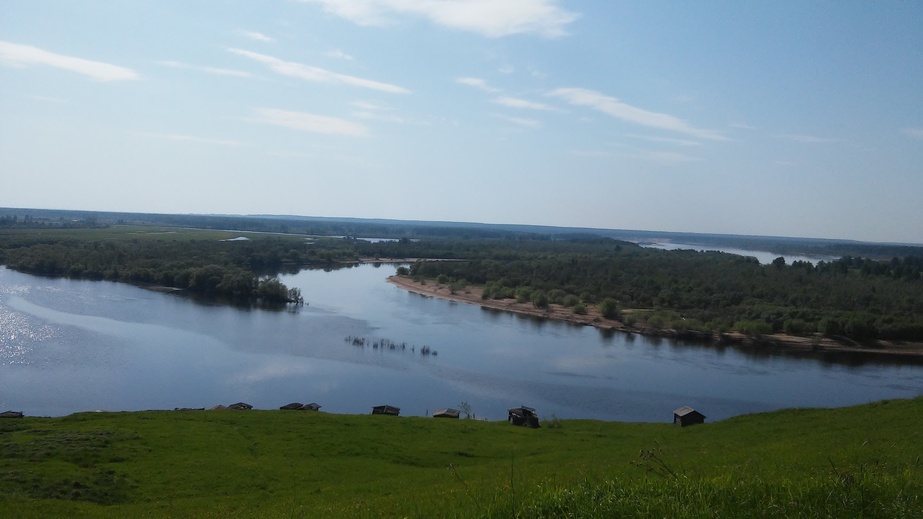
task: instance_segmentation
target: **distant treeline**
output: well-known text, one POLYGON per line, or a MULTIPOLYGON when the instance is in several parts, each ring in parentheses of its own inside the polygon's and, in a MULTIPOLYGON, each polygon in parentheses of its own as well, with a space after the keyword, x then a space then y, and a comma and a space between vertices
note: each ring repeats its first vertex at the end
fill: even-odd
POLYGON ((815 265, 800 260, 788 265, 781 257, 769 265, 761 265, 756 259, 718 252, 671 251, 643 248, 632 243, 597 237, 504 237, 500 239, 403 239, 373 242, 353 239, 251 234, 249 240, 221 241, 235 234, 190 230, 162 231, 115 227, 108 229, 0 229, 0 262, 16 270, 43 275, 101 279, 174 287, 202 293, 272 301, 298 300, 302 295, 285 287, 274 275, 307 267, 334 267, 357 262, 359 258, 454 259, 450 262, 418 261, 406 273, 422 279, 437 279, 457 289, 469 284, 482 285, 487 298, 513 298, 539 306, 562 304, 581 314, 592 304, 609 316, 618 316, 629 325, 694 333, 737 331, 753 336, 777 332, 799 335, 821 334, 858 340, 923 340, 923 255, 896 256, 886 261, 849 256, 815 265))
POLYGON ((222 241, 215 239, 193 239, 189 240, 112 237, 92 231, 72 230, 73 236, 41 231, 10 233, 0 233, 0 263, 18 271, 40 275, 118 281, 183 289, 191 292, 273 303, 303 301, 299 289, 289 289, 274 276, 288 265, 299 264, 307 257, 312 257, 320 264, 327 264, 335 259, 330 253, 318 258, 304 250, 304 241, 264 238, 245 241, 222 241))
MULTIPOLYGON (((800 335, 819 333, 828 336, 842 336, 861 341, 876 339, 923 341, 923 256, 909 256, 883 261, 848 257, 815 265, 801 260, 788 265, 781 256, 770 265, 762 265, 754 259, 720 252, 666 251, 642 248, 629 243, 598 239, 567 242, 482 243, 479 248, 470 243, 464 252, 465 262, 416 262, 407 274, 421 278, 434 278, 460 287, 470 283, 485 286, 485 298, 513 298, 538 305, 556 303, 580 309, 582 305, 612 301, 634 311, 621 313, 624 321, 646 327, 695 332, 737 331, 753 336, 779 332, 800 335)), ((444 245, 454 258, 462 253, 444 245)))
POLYGON ((128 213, 7 208, 0 208, 0 229, 16 227, 49 228, 99 228, 114 225, 158 225, 185 228, 246 231, 321 236, 426 239, 490 239, 543 241, 606 238, 633 242, 660 241, 691 244, 698 248, 721 247, 765 251, 781 255, 801 255, 823 257, 855 256, 889 260, 893 257, 923 256, 923 246, 859 242, 846 240, 752 236, 559 227, 530 225, 491 224, 373 219, 259 215, 213 215, 128 213))

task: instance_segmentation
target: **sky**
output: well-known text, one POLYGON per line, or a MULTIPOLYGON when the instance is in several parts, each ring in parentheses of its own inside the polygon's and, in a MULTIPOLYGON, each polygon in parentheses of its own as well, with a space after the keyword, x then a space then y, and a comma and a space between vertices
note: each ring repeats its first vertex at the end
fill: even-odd
POLYGON ((923 1, 837 1, 711 2, 575 0, 176 0, 90 1, 4 0, 0 5, 0 206, 101 211, 216 214, 270 214, 542 225, 923 243, 923 1))

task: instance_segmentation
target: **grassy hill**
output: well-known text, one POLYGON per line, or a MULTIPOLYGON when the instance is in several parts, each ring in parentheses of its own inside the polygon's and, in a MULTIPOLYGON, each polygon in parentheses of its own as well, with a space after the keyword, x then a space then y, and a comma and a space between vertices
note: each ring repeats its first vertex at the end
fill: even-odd
POLYGON ((923 397, 837 409, 796 409, 746 416, 682 429, 667 423, 619 423, 583 420, 549 421, 540 429, 517 428, 504 422, 346 415, 293 411, 158 411, 123 413, 84 413, 58 418, 0 419, 0 516, 17 517, 514 517, 702 517, 706 516, 793 517, 923 517, 923 397))

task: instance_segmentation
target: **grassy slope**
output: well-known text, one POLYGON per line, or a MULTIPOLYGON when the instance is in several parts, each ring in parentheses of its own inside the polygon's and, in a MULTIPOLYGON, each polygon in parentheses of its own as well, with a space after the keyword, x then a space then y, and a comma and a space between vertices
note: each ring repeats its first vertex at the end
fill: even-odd
POLYGON ((341 516, 506 516, 530 507, 528 516, 612 514, 707 515, 717 508, 759 516, 775 515, 773 505, 788 515, 830 515, 859 506, 869 515, 923 516, 923 437, 923 398, 831 410, 799 409, 739 417, 721 422, 682 429, 670 425, 569 420, 536 430, 477 421, 272 411, 225 411, 85 413, 65 417, 0 420, 0 516, 237 516, 318 517, 341 516), (682 476, 677 478, 649 473, 644 467, 661 468, 657 458, 682 476), (657 459, 643 460, 638 452, 652 450, 657 459), (857 501, 831 507, 834 499, 857 501), (685 507, 688 500, 707 508, 685 507), (606 500, 620 502, 605 508, 606 500))

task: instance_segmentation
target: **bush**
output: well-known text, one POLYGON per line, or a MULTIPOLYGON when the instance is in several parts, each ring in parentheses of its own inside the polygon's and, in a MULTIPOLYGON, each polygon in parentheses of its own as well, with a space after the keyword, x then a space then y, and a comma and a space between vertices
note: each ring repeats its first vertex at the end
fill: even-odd
POLYGON ((607 319, 618 319, 620 315, 620 310, 617 303, 614 299, 610 298, 605 298, 602 302, 599 307, 600 312, 603 317, 607 319))
POLYGON ((586 315, 587 313, 587 309, 585 305, 581 303, 576 303, 578 304, 573 305, 573 313, 579 315, 586 315))

